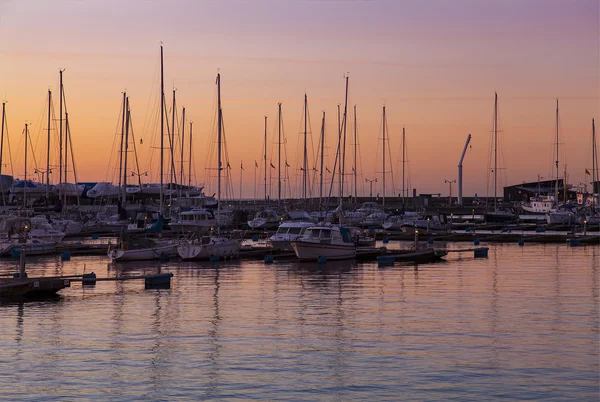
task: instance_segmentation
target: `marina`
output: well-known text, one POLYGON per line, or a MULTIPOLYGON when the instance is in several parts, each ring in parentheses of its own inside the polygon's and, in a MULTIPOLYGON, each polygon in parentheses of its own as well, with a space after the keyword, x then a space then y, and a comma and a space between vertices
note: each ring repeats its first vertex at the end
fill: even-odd
POLYGON ((409 1, 272 1, 0 1, 0 399, 14 401, 81 400, 122 401, 496 401, 598 401, 600 397, 600 171, 596 126, 600 109, 599 0, 409 1))

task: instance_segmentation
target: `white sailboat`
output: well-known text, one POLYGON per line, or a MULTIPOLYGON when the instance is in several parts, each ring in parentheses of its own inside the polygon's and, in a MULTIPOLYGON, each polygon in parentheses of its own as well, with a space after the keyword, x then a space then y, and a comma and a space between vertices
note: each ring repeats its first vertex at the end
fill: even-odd
MULTIPOLYGON (((559 208, 559 142, 559 111, 558 98, 556 101, 556 117, 555 128, 556 150, 555 148, 556 156, 555 164, 556 170, 556 177, 554 201, 555 201, 555 210, 551 211, 546 215, 547 224, 572 224, 576 222, 577 216, 570 209, 564 208, 559 208)), ((566 169, 565 167, 564 187, 566 192, 566 169)))
POLYGON ((217 92, 218 106, 217 111, 218 115, 217 132, 218 151, 217 162, 218 179, 217 204, 217 224, 216 226, 217 236, 212 236, 194 237, 177 247, 177 254, 184 260, 206 260, 214 257, 219 258, 235 258, 239 256, 240 242, 236 240, 223 237, 220 236, 221 204, 221 180, 222 160, 222 113, 221 102, 220 79, 220 74, 217 74, 216 85, 217 83, 217 92))
MULTIPOLYGON (((164 85, 163 54, 163 47, 161 46, 160 56, 161 82, 160 88, 161 104, 161 141, 160 152, 161 156, 160 161, 160 203, 158 219, 150 228, 146 220, 136 223, 136 226, 142 226, 144 235, 129 239, 122 238, 117 248, 109 249, 108 256, 114 261, 127 261, 152 260, 172 257, 177 255, 177 244, 170 240, 156 239, 151 239, 146 236, 147 233, 161 233, 164 221, 163 212, 163 188, 164 158, 163 154, 164 148, 164 85)), ((118 193, 120 189, 116 187, 118 193)))

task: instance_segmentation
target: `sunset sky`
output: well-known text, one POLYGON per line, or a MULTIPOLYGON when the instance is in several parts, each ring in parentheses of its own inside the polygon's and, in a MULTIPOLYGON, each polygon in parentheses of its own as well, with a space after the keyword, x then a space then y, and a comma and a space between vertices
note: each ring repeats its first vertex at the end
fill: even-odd
MULTIPOLYGON (((239 196, 239 165, 244 161, 244 197, 253 196, 254 161, 262 158, 264 115, 269 116, 269 159, 278 160, 273 154, 278 102, 282 102, 288 158, 295 183, 300 164, 303 97, 307 92, 314 148, 318 145, 322 110, 327 114, 326 130, 330 169, 337 135, 337 104, 344 102, 344 74, 350 77, 349 106, 358 105, 358 131, 362 163, 361 192, 365 180, 381 176, 381 109, 385 103, 397 194, 402 127, 406 129, 411 184, 420 193, 449 193, 443 179, 456 180, 456 168, 468 132, 474 135, 464 163, 464 195, 485 194, 495 90, 498 94, 501 137, 501 177, 499 186, 550 177, 553 155, 556 97, 560 103, 560 166, 567 165, 570 184, 588 181, 583 169, 591 169, 591 118, 600 119, 599 0, 368 0, 139 1, 0 0, 0 97, 6 102, 14 175, 23 177, 23 126, 28 121, 39 167, 45 167, 45 107, 48 88, 52 90, 58 114, 58 71, 62 68, 79 181, 112 181, 116 165, 113 144, 118 128, 122 91, 129 93, 141 170, 157 165, 157 117, 159 45, 163 42, 165 55, 165 90, 169 105, 173 87, 177 88, 177 107, 185 106, 188 120, 194 122, 195 182, 208 184, 207 194, 215 192, 205 169, 209 137, 214 136, 215 76, 221 72, 224 119, 235 194, 239 196)), ((348 171, 353 162, 350 152, 346 164, 348 171)), ((10 166, 5 165, 2 173, 10 173, 10 166)))

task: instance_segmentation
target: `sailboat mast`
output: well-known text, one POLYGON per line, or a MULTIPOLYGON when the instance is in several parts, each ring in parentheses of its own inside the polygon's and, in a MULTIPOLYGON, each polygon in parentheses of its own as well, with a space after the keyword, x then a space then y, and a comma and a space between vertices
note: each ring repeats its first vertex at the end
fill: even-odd
POLYGON ((48 106, 47 129, 47 154, 46 177, 46 198, 48 201, 49 195, 49 185, 50 163, 50 153, 51 131, 51 90, 48 90, 48 106))
POLYGON ((319 204, 320 210, 322 206, 323 186, 323 181, 324 159, 324 144, 325 136, 324 138, 325 120, 325 111, 323 111, 322 114, 321 138, 320 163, 320 188, 319 197, 320 201, 319 204))
POLYGON ((218 110, 218 134, 217 138, 218 142, 218 185, 217 216, 217 233, 220 234, 220 221, 221 199, 221 164, 222 166, 221 157, 221 148, 222 126, 222 118, 221 99, 220 72, 217 75, 217 88, 218 110))
POLYGON ((264 161, 264 196, 265 202, 266 204, 268 200, 267 197, 267 116, 264 116, 264 153, 263 157, 264 161))
POLYGON ((125 107, 126 113, 125 128, 125 143, 123 151, 124 151, 123 180, 123 193, 122 197, 123 203, 124 208, 126 203, 127 173, 128 151, 129 139, 130 113, 128 96, 125 100, 126 108, 125 107))
POLYGON ((497 211, 497 156, 498 134, 497 122, 498 116, 498 99, 497 94, 495 91, 494 112, 494 211, 497 211))
POLYGON ((307 104, 307 95, 305 92, 304 101, 304 134, 303 157, 303 198, 306 203, 307 197, 307 168, 308 170, 307 161, 307 104))
MULTIPOLYGON (((3 152, 4 147, 3 145, 4 141, 5 119, 5 102, 3 102, 2 105, 2 115, 1 119, 0 138, 0 179, 1 177, 2 172, 3 152)), ((2 186, 2 197, 4 194, 4 186, 2 186)), ((4 196, 3 198, 3 203, 4 201, 4 196)))
POLYGON ((281 144, 282 144, 281 140, 282 118, 282 103, 280 103, 282 102, 278 103, 278 202, 281 202, 281 144))
POLYGON ((555 195, 556 208, 558 208, 559 202, 558 196, 559 192, 559 135, 559 128, 558 130, 559 122, 558 124, 559 114, 558 99, 556 99, 556 105, 555 128, 555 132, 556 144, 555 142, 556 150, 555 148, 556 156, 555 164, 556 172, 555 195))
MULTIPOLYGON (((65 187, 68 182, 68 157, 67 159, 69 149, 68 144, 69 131, 68 127, 69 127, 68 113, 65 106, 65 122, 64 145, 64 157, 65 155, 64 171, 65 181, 64 179, 65 187)), ((63 192, 63 204, 66 205, 67 193, 67 189, 66 186, 63 192)))
POLYGON ((119 192, 124 191, 122 188, 123 166, 123 151, 124 145, 125 129, 126 121, 127 107, 126 102, 127 104, 127 99, 126 92, 123 92, 123 99, 122 122, 121 139, 120 143, 119 162, 119 180, 118 184, 119 188, 119 192))
POLYGON ((162 216, 163 210, 163 185, 164 163, 164 107, 165 109, 164 100, 164 75, 163 52, 163 47, 161 44, 160 49, 160 60, 161 82, 161 96, 161 125, 160 130, 161 134, 160 147, 160 178, 159 199, 160 197, 159 206, 159 212, 162 216))
POLYGON ((402 204, 404 208, 405 202, 405 127, 403 127, 402 134, 402 204))
MULTIPOLYGON (((338 115, 338 125, 337 129, 338 133, 338 142, 336 160, 340 162, 341 154, 341 146, 342 142, 341 133, 341 114, 340 105, 338 102, 337 106, 338 110, 337 109, 338 115)), ((343 197, 342 190, 342 170, 341 163, 338 163, 338 189, 340 201, 340 204, 343 197)), ((334 170, 335 172, 335 165, 334 170)))
POLYGON ((354 105, 354 200, 355 206, 357 203, 357 124, 356 105, 354 105))
POLYGON ((346 81, 345 86, 345 98, 343 120, 343 146, 341 152, 341 166, 342 172, 341 176, 342 180, 342 185, 341 194, 343 200, 344 192, 344 183, 345 181, 343 177, 345 173, 345 163, 346 149, 347 127, 347 117, 348 95, 348 90, 349 78, 347 74, 344 81, 346 81))
POLYGON ((183 107, 182 110, 182 120, 181 147, 180 170, 179 195, 180 200, 181 198, 181 191, 183 184, 183 180, 184 160, 184 156, 185 134, 185 107, 183 107))
POLYGON ((382 152, 382 156, 383 154, 382 161, 382 205, 386 206, 385 205, 385 192, 386 188, 385 175, 386 171, 385 170, 385 161, 386 149, 385 145, 386 123, 386 113, 385 106, 383 106, 382 121, 383 132, 383 136, 382 145, 383 143, 382 152))
POLYGON ((170 168, 169 193, 169 209, 171 208, 172 202, 172 196, 173 192, 172 190, 173 180, 176 180, 175 164, 174 160, 175 138, 175 126, 176 104, 176 91, 177 90, 173 89, 172 112, 172 120, 171 129, 170 146, 171 156, 170 160, 171 164, 170 168))
POLYGON ((188 171, 188 187, 192 188, 191 187, 191 174, 192 154, 192 142, 193 138, 192 136, 193 122, 190 122, 189 144, 189 152, 188 171))
POLYGON ((60 191, 61 193, 61 188, 60 184, 62 181, 62 171, 63 163, 62 159, 63 149, 63 71, 62 68, 59 72, 59 178, 58 182, 59 186, 59 201, 61 197, 60 191))
POLYGON ((26 208, 26 204, 27 182, 27 160, 28 146, 27 148, 28 142, 28 125, 26 122, 25 127, 25 136, 24 157, 24 178, 23 199, 23 208, 26 208))
POLYGON ((592 196, 592 213, 595 214, 595 196, 594 198, 595 190, 594 185, 598 180, 598 176, 597 169, 598 171, 597 160, 597 154, 595 134, 595 122, 592 118, 592 192, 591 190, 592 196))

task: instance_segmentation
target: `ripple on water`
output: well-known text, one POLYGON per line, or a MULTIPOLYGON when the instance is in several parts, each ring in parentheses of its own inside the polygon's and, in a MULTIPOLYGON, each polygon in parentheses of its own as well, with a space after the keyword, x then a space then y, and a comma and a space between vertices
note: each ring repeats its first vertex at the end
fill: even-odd
MULTIPOLYGON (((266 265, 261 262, 201 263, 142 263, 110 265, 104 257, 74 257, 65 263, 58 258, 33 258, 27 267, 30 275, 62 275, 94 271, 100 276, 131 275, 161 271, 175 273, 172 290, 144 290, 141 282, 100 282, 94 287, 83 288, 76 282, 57 299, 49 302, 5 303, 0 305, 0 373, 3 379, 2 398, 29 399, 170 400, 174 399, 411 400, 552 399, 598 400, 599 374, 599 247, 568 247, 564 245, 491 245, 488 259, 475 259, 470 255, 451 254, 444 263, 415 266, 407 264, 381 268, 372 263, 327 263, 325 267, 289 262, 266 265)), ((13 263, 5 260, 0 267, 3 273, 14 269, 13 263)), ((397 249, 407 245, 390 242, 397 249)))

